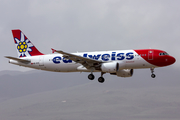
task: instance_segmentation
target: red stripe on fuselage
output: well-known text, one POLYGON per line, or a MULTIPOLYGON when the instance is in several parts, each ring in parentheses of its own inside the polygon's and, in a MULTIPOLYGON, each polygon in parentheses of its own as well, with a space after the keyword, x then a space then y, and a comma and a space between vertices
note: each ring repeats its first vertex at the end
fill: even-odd
POLYGON ((166 53, 165 51, 154 49, 143 49, 139 50, 133 50, 145 60, 149 63, 159 67, 167 66, 172 64, 176 61, 174 57, 167 55, 161 55, 160 57, 160 53, 166 53))

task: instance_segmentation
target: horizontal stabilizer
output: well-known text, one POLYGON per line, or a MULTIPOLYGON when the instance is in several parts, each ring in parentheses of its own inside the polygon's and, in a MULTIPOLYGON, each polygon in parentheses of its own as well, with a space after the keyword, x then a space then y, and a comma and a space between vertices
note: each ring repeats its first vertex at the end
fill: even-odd
POLYGON ((20 62, 24 63, 28 63, 32 61, 28 60, 17 58, 9 56, 4 56, 7 58, 20 62))

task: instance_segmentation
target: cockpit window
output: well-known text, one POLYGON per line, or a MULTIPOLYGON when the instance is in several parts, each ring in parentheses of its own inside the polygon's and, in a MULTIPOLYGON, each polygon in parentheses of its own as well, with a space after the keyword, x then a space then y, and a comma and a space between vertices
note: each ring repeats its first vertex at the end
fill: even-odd
POLYGON ((169 54, 165 52, 163 53, 159 53, 159 56, 169 55, 169 54))

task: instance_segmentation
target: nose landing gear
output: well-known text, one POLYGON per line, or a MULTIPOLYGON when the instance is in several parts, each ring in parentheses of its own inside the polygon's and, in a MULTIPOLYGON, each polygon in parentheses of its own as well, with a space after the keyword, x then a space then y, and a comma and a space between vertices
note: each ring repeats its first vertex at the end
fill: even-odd
POLYGON ((154 68, 150 68, 152 74, 151 75, 152 78, 155 78, 156 76, 154 73, 154 68))

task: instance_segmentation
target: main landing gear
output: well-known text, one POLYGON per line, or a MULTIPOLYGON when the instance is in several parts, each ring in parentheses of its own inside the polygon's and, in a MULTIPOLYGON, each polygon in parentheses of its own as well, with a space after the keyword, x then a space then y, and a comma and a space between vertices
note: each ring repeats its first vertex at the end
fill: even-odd
POLYGON ((157 75, 153 74, 154 72, 154 68, 150 68, 152 74, 151 75, 152 78, 155 78, 156 76, 157 75))
MULTIPOLYGON (((104 76, 102 75, 106 73, 101 72, 101 77, 98 78, 98 82, 102 83, 106 80, 102 77, 104 76)), ((92 73, 88 75, 88 79, 93 80, 94 80, 95 77, 92 73)))
POLYGON ((94 80, 95 77, 92 73, 88 75, 88 79, 93 80, 94 80))
POLYGON ((104 76, 102 75, 106 73, 101 72, 101 77, 98 78, 98 80, 101 84, 102 83, 106 80, 102 77, 104 76))

